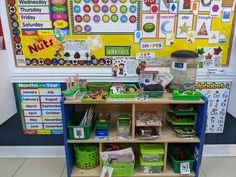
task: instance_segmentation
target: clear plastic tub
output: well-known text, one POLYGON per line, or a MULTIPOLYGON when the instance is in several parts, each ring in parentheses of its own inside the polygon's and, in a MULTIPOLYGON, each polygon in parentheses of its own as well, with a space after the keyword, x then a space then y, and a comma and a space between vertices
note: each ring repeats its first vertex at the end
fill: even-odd
POLYGON ((141 169, 143 173, 158 173, 162 172, 162 168, 164 164, 162 160, 157 162, 149 162, 143 161, 145 160, 141 157, 140 156, 140 161, 141 169))

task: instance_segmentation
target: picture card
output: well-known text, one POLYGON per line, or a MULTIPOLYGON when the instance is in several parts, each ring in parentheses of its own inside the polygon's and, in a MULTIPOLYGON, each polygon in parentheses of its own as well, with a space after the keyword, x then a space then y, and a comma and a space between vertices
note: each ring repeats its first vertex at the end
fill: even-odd
POLYGON ((138 64, 137 60, 133 59, 114 59, 112 65, 112 73, 114 77, 120 77, 131 76, 136 75, 136 68, 138 65, 138 64))
POLYGON ((173 13, 177 14, 178 12, 178 3, 176 2, 171 2, 169 5, 169 13, 173 13))
POLYGON ((218 31, 211 31, 209 35, 208 43, 213 43, 211 44, 219 43, 219 38, 220 32, 218 31))
POLYGON ((104 166, 103 165, 100 177, 112 177, 113 169, 112 167, 104 166))
POLYGON ((152 4, 150 8, 151 13, 159 13, 159 4, 152 4))
POLYGON ((215 1, 217 0, 215 0, 211 2, 210 11, 210 16, 215 17, 219 17, 221 13, 221 7, 222 1, 220 0, 215 1))
POLYGON ((142 26, 143 34, 143 38, 156 38, 157 36, 157 26, 156 28, 157 20, 157 14, 147 14, 143 13, 142 16, 142 26))
POLYGON ((158 0, 143 0, 142 3, 142 11, 146 12, 150 12, 151 8, 151 5, 159 3, 158 2, 158 0))
POLYGON ((178 21, 176 34, 176 38, 186 38, 187 36, 188 31, 191 31, 192 30, 194 15, 192 14, 179 14, 178 17, 178 21))
POLYGON ((203 39, 208 39, 210 31, 211 31, 212 19, 213 18, 208 15, 198 15, 197 17, 196 32, 196 38, 203 39))
POLYGON ((196 31, 188 31, 187 36, 187 43, 193 44, 195 41, 195 37, 196 31))
POLYGON ((199 2, 191 2, 191 10, 194 15, 198 15, 199 9, 199 2))
POLYGON ((160 0, 160 11, 165 12, 169 11, 170 3, 174 2, 174 0, 160 0))
POLYGON ((174 44, 174 40, 175 38, 174 33, 167 33, 166 36, 166 46, 173 46, 174 44))
POLYGON ((181 12, 189 12, 191 8, 191 0, 179 0, 179 6, 178 11, 181 12))
POLYGON ((175 30, 175 14, 160 14, 160 18, 159 21, 160 19, 159 28, 159 38, 166 38, 166 34, 169 33, 173 33, 175 30))
POLYGON ((141 38, 142 40, 143 35, 143 31, 139 30, 135 30, 134 33, 134 43, 136 44, 140 43, 141 38))
POLYGON ((232 9, 230 8, 223 8, 222 17, 222 22, 227 23, 229 23, 231 19, 232 9))
POLYGON ((156 53, 154 52, 147 52, 143 53, 136 53, 136 59, 139 60, 154 59, 156 58, 156 53))
POLYGON ((210 8, 212 0, 200 0, 199 3, 200 3, 199 6, 199 11, 209 12, 210 10, 210 8))

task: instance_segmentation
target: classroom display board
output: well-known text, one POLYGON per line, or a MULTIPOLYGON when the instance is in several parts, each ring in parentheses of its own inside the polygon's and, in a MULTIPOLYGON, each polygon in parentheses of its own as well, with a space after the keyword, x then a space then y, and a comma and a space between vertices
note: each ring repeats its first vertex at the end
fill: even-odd
POLYGON ((224 125, 226 116, 228 102, 230 94, 231 82, 200 82, 196 84, 196 87, 200 89, 203 95, 204 94, 208 99, 208 104, 207 117, 206 132, 204 133, 223 133, 224 129, 224 125))
POLYGON ((180 0, 176 1, 168 0, 6 0, 8 5, 9 20, 11 27, 16 66, 23 67, 56 67, 101 66, 111 67, 114 57, 120 56, 133 58, 137 55, 141 54, 156 57, 169 57, 171 53, 176 50, 187 49, 198 51, 203 62, 203 66, 209 66, 209 63, 214 67, 228 64, 229 60, 231 44, 231 34, 233 26, 234 13, 233 2, 218 0, 197 0, 193 1, 187 0, 180 0))
POLYGON ((17 90, 19 107, 24 131, 25 134, 63 134, 62 125, 62 119, 60 102, 61 98, 61 88, 60 84, 52 83, 20 83, 16 85, 17 90))

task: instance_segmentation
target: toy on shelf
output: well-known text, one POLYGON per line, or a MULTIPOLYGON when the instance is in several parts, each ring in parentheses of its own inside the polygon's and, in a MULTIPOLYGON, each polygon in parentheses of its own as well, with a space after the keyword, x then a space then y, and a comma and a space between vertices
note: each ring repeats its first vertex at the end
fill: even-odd
POLYGON ((131 136, 129 136, 130 134, 131 120, 129 115, 125 114, 124 114, 122 115, 121 115, 118 117, 117 124, 118 137, 130 138, 129 137, 131 136))
POLYGON ((195 116, 189 115, 174 115, 174 114, 169 112, 169 116, 168 120, 173 126, 182 125, 195 125, 196 121, 195 120, 195 116))
POLYGON ((173 113, 175 115, 196 115, 197 113, 192 105, 182 104, 178 104, 180 105, 170 105, 169 110, 169 112, 173 113))
POLYGON ((139 93, 139 90, 135 84, 129 84, 117 83, 113 83, 112 87, 111 88, 111 96, 114 98, 133 98, 138 97, 139 93))
POLYGON ((95 126, 95 131, 96 135, 95 139, 108 139, 109 130, 110 124, 110 114, 108 113, 99 113, 99 114, 96 121, 95 126))
POLYGON ((199 90, 193 91, 185 91, 181 93, 179 90, 173 90, 172 95, 173 100, 196 100, 196 101, 201 99, 201 92, 199 90))
POLYGON ((177 135, 178 137, 183 138, 191 138, 197 135, 197 132, 190 126, 174 126, 173 129, 177 135))
POLYGON ((157 112, 136 112, 136 126, 159 126, 161 127, 162 125, 161 120, 157 112))
POLYGON ((107 100, 107 94, 101 89, 97 90, 95 90, 86 92, 86 95, 80 100, 83 102, 106 102, 107 100))
POLYGON ((140 139, 156 139, 160 137, 160 127, 154 127, 156 126, 149 127, 145 126, 147 127, 137 127, 137 132, 139 140, 140 139))
POLYGON ((72 79, 69 77, 70 78, 66 79, 66 83, 67 89, 62 92, 63 96, 65 96, 66 99, 77 99, 78 96, 81 95, 81 92, 86 92, 87 82, 86 80, 79 80, 79 75, 77 74, 74 78, 74 83, 72 83, 72 79))

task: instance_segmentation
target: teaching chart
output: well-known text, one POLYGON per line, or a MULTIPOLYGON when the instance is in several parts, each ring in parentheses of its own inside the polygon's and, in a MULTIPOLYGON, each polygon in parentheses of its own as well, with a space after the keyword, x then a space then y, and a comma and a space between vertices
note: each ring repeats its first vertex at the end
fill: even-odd
POLYGON ((232 7, 226 6, 222 0, 212 0, 207 3, 197 0, 180 0, 176 1, 168 0, 6 0, 8 5, 8 11, 15 55, 15 62, 17 67, 78 67, 83 66, 88 67, 93 66, 112 67, 114 62, 118 57, 125 56, 126 60, 134 59, 138 53, 154 53, 154 57, 159 58, 165 58, 170 56, 172 51, 187 49, 199 52, 202 67, 216 67, 228 65, 231 45, 231 35, 234 18, 233 1, 232 7))
POLYGON ((17 90, 19 107, 22 121, 23 129, 25 134, 63 134, 62 122, 61 107, 60 103, 61 97, 61 85, 54 83, 20 83, 16 85, 17 90))
POLYGON ((223 133, 228 103, 229 98, 230 94, 231 82, 200 82, 196 84, 196 87, 202 91, 200 92, 208 98, 207 120, 206 127, 206 133, 223 133))

